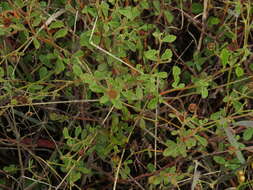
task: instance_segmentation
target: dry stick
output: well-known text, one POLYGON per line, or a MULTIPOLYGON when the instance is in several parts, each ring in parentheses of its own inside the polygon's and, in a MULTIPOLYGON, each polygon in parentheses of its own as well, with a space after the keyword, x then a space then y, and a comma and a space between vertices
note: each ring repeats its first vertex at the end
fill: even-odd
POLYGON ((200 52, 201 47, 204 35, 205 29, 206 28, 205 25, 207 17, 207 10, 208 0, 204 0, 204 7, 202 19, 202 28, 200 37, 197 49, 197 52, 200 52))
POLYGON ((191 190, 194 190, 197 184, 200 177, 200 173, 201 175, 200 171, 197 170, 198 165, 199 165, 198 161, 195 161, 195 166, 193 180, 191 188, 191 190))
POLYGON ((153 172, 149 173, 145 173, 133 178, 134 179, 123 179, 118 181, 121 183, 128 182, 132 182, 134 180, 138 181, 139 180, 145 177, 148 177, 156 175, 160 173, 160 172, 165 170, 166 169, 176 165, 176 163, 177 163, 182 160, 183 160, 182 158, 178 158, 176 159, 175 159, 171 162, 170 162, 163 167, 153 172))
POLYGON ((75 46, 76 44, 75 43, 76 39, 75 41, 76 26, 77 21, 79 12, 77 11, 76 11, 74 23, 73 29, 72 44, 72 52, 74 53, 76 47, 75 46))
POLYGON ((96 17, 93 27, 89 40, 89 42, 92 46, 106 54, 112 57, 118 61, 122 63, 130 68, 135 71, 141 74, 143 74, 143 72, 137 69, 124 61, 117 57, 111 53, 102 48, 94 43, 93 44, 92 37, 93 37, 96 26, 96 25, 98 18, 99 17, 96 17))
POLYGON ((48 18, 44 25, 43 24, 37 32, 36 31, 36 36, 31 37, 31 39, 27 44, 25 48, 24 46, 23 52, 25 52, 28 47, 37 36, 41 30, 42 30, 50 24, 51 24, 52 21, 56 20, 56 18, 57 18, 65 12, 67 11, 63 9, 60 10, 52 15, 48 18))
MULTIPOLYGON (((63 180, 62 179, 62 178, 50 164, 49 162, 42 159, 41 157, 37 156, 34 154, 33 153, 30 149, 25 146, 22 147, 36 160, 39 164, 40 162, 44 164, 52 171, 53 175, 59 179, 63 180)), ((57 150, 57 145, 56 148, 57 150)))
MULTIPOLYGON (((179 60, 182 62, 183 66, 187 67, 187 69, 193 73, 195 77, 197 75, 194 69, 193 69, 189 66, 186 64, 185 63, 182 59, 182 57, 185 53, 190 47, 193 42, 193 40, 192 40, 183 51, 179 56, 174 50, 173 52, 177 57, 177 59, 175 63, 178 63, 179 60)), ((190 33, 189 33, 190 35, 192 34, 190 33)))
MULTIPOLYGON (((13 124, 11 124, 14 135, 15 134, 17 142, 18 158, 20 166, 21 177, 22 176, 24 175, 24 168, 22 156, 20 142, 21 141, 20 134, 17 128, 16 123, 14 111, 13 107, 11 107, 13 120, 13 124)), ((20 183, 22 190, 24 186, 23 180, 24 179, 20 178, 20 183)))
MULTIPOLYGON (((113 186, 113 190, 116 190, 117 186, 118 179, 119 175, 119 173, 122 163, 123 158, 125 154, 125 149, 126 151, 125 147, 122 152, 120 160, 116 171, 114 182, 113 186)), ((138 118, 134 124, 133 129, 128 136, 127 141, 128 142, 132 133, 132 132, 137 124, 138 122, 138 118)), ((144 106, 145 108, 145 105, 144 106)))
POLYGON ((124 148, 122 152, 120 160, 116 171, 114 182, 113 186, 113 190, 116 190, 117 186, 118 179, 119 173, 122 163, 122 162, 125 152, 126 149, 124 148))
MULTIPOLYGON (((114 181, 113 190, 116 190, 117 186, 118 179, 119 175, 120 167, 121 169, 122 162, 125 152, 126 148, 124 148, 122 152, 121 156, 116 172, 114 181)), ((133 126, 133 128, 128 136, 127 140, 127 144, 129 141, 133 131, 139 120, 139 118, 137 118, 133 126)), ((140 113, 141 115, 142 113, 146 107, 148 102, 149 101, 146 101, 140 113)))
MULTIPOLYGON (((106 54, 112 57, 120 62, 124 64, 133 70, 141 74, 142 74, 144 73, 140 71, 134 67, 117 57, 111 53, 102 48, 94 43, 93 44, 92 37, 93 37, 96 26, 97 21, 98 19, 98 17, 96 17, 92 30, 89 40, 89 42, 92 46, 106 54)), ((113 187, 113 190, 116 190, 118 177, 119 175, 119 173, 122 162, 125 151, 125 149, 124 149, 121 155, 121 158, 117 168, 115 179, 113 187)), ((137 123, 136 121, 135 126, 137 123)), ((110 113, 111 112, 107 113, 110 114, 110 113)), ((107 118, 106 116, 105 120, 107 118)))
MULTIPOLYGON (((60 183, 56 186, 55 190, 58 190, 67 178, 71 173, 76 166, 76 164, 73 164, 73 165, 65 176, 60 183)), ((77 158, 77 162, 79 162, 81 160, 82 156, 79 156, 78 160, 77 158)))
MULTIPOLYGON (((94 43, 93 44, 92 37, 93 37, 96 26, 96 25, 98 18, 99 17, 96 17, 91 33, 89 40, 89 43, 94 47, 106 54, 112 57, 122 63, 129 67, 133 70, 141 74, 143 74, 143 73, 134 67, 122 60, 111 53, 102 48, 94 43)), ((114 105, 110 110, 109 112, 105 118, 103 122, 103 124, 104 124, 106 120, 109 116, 114 107, 114 105)))
MULTIPOLYGON (((76 164, 73 164, 73 165, 65 176, 60 183, 56 186, 55 190, 59 190, 57 189, 61 188, 62 185, 67 178, 75 168, 76 166, 76 164)), ((83 156, 79 156, 77 160, 76 159, 77 164, 81 159, 83 156)), ((89 144, 92 143, 93 139, 94 140, 96 136, 96 133, 93 138, 90 140, 89 144)))
POLYGON ((145 190, 137 180, 136 180, 131 176, 129 177, 133 180, 134 184, 135 182, 136 184, 141 190, 145 190))
POLYGON ((92 100, 76 100, 60 101, 54 101, 44 102, 30 103, 26 104, 14 105, 10 105, 0 106, 0 109, 5 108, 16 107, 31 106, 45 105, 50 104, 59 104, 74 103, 80 103, 95 102, 99 102, 99 99, 96 99, 92 100))
MULTIPOLYGON (((75 15, 74 29, 73 29, 73 34, 75 34, 76 31, 76 23, 77 23, 77 18, 78 18, 78 11, 76 12, 76 15, 75 15)), ((73 35, 73 36, 75 36, 73 35)), ((74 40, 74 39, 73 40, 74 40)))
POLYGON ((6 186, 2 184, 0 184, 0 188, 2 188, 4 190, 13 190, 11 188, 6 186))
MULTIPOLYGON (((51 184, 38 180, 25 176, 21 176, 25 179, 28 179, 36 183, 42 184, 46 185, 50 188, 56 189, 56 187, 51 185, 51 184)), ((27 188, 24 190, 29 190, 27 188)), ((30 187, 30 186, 29 185, 29 187, 30 187)))
POLYGON ((180 29, 182 30, 184 25, 184 15, 183 17, 184 13, 183 8, 182 1, 180 1, 180 5, 181 19, 181 25, 180 29))
MULTIPOLYGON (((195 28, 198 28, 201 32, 202 28, 203 27, 204 27, 202 23, 197 20, 193 18, 192 17, 192 16, 180 9, 176 7, 169 6, 170 8, 175 10, 182 11, 183 14, 197 27, 195 28), (201 29, 200 27, 201 25, 201 29)), ((213 36, 205 31, 203 33, 209 37, 216 41, 218 39, 214 36, 213 36)))
POLYGON ((236 139, 231 131, 231 127, 229 125, 227 126, 224 125, 223 128, 225 132, 227 137, 228 137, 228 140, 231 145, 236 148, 235 153, 237 157, 237 159, 242 163, 240 164, 244 164, 246 162, 244 157, 240 149, 239 150, 239 145, 236 139))
MULTIPOLYGON (((67 12, 63 9, 60 10, 52 15, 48 18, 44 25, 42 25, 38 31, 37 31, 35 35, 37 35, 35 36, 33 36, 28 39, 19 47, 17 49, 6 55, 5 56, 5 57, 9 56, 15 52, 17 52, 24 47, 23 52, 24 53, 29 46, 37 36, 42 29, 43 30, 46 27, 53 21, 65 12, 67 12)), ((0 62, 0 66, 1 64, 4 60, 4 59, 0 62)))
POLYGON ((102 123, 103 126, 104 124, 110 115, 111 112, 113 111, 114 107, 113 105, 104 119, 102 123))
MULTIPOLYGON (((221 171, 216 171, 212 172, 209 172, 201 175, 203 176, 207 176, 219 173, 221 173, 221 171)), ((178 184, 181 183, 191 180, 193 178, 186 178, 188 179, 184 179, 182 180, 177 182, 178 184)))
MULTIPOLYGON (((156 108, 155 119, 155 135, 156 139, 155 137, 154 147, 155 151, 154 152, 154 166, 156 169, 157 165, 157 136, 158 120, 158 104, 156 108)), ((157 87, 157 93, 159 93, 159 79, 157 76, 157 83, 156 81, 157 85, 156 83, 157 87)))

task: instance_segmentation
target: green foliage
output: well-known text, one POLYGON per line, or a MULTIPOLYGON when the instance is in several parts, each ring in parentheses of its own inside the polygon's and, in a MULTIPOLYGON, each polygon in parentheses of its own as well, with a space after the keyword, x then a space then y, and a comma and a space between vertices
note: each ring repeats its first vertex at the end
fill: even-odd
MULTIPOLYGON (((32 1, 0 1, 0 88, 1 160, 1 171, 0 184, 23 189, 55 188, 78 189, 88 188, 99 189, 106 183, 109 189, 187 189, 194 182, 204 189, 218 189, 221 182, 225 188, 230 188, 230 182, 237 180, 223 175, 244 167, 245 173, 250 173, 251 155, 249 143, 253 135, 252 120, 252 33, 252 3, 248 1, 223 2, 207 1, 144 0, 140 1, 91 1, 87 3, 78 0, 32 1)), ((246 175, 248 181, 252 180, 252 175, 246 175)))
POLYGON ((220 54, 221 62, 221 64, 225 67, 228 63, 229 65, 229 59, 231 55, 231 53, 227 48, 223 48, 225 49, 222 49, 220 54))
POLYGON ((192 3, 192 13, 197 14, 201 13, 202 11, 203 13, 203 4, 199 3, 192 3))
POLYGON ((177 66, 173 66, 172 71, 173 76, 174 80, 174 82, 172 84, 173 87, 176 88, 182 88, 186 85, 185 84, 181 83, 179 85, 180 79, 181 69, 177 66))

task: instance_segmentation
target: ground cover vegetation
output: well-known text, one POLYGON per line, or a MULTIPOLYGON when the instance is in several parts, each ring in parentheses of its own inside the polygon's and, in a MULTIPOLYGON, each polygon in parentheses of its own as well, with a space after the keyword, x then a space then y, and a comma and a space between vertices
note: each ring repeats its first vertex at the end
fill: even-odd
POLYGON ((0 5, 0 184, 0 189, 6 190, 21 189, 85 189, 89 190, 160 189, 190 189, 194 190, 207 189, 252 189, 253 149, 253 103, 252 99, 253 77, 253 9, 251 0, 110 0, 106 1, 94 0, 1 0, 0 5))

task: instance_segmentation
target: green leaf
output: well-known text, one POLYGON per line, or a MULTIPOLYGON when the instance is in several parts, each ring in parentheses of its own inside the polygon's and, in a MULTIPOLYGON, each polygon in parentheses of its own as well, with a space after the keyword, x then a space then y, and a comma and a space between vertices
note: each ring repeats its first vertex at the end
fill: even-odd
POLYGON ((136 89, 136 97, 140 100, 144 99, 143 98, 143 92, 142 88, 138 86, 136 89))
POLYGON ((91 34, 89 30, 88 32, 83 32, 80 36, 80 46, 89 46, 89 38, 91 34))
POLYGON ((64 27, 64 22, 62 21, 55 21, 51 23, 49 27, 49 29, 53 29, 60 28, 64 27))
POLYGON ((222 50, 220 56, 222 65, 225 67, 228 63, 230 55, 231 54, 229 50, 225 48, 223 49, 222 50))
POLYGON ((196 146, 196 140, 193 138, 188 138, 185 142, 185 143, 188 149, 189 148, 190 149, 191 148, 195 146, 196 146))
POLYGON ((138 121, 141 123, 139 123, 141 128, 144 129, 146 128, 146 123, 144 119, 142 118, 138 121))
POLYGON ((155 164, 149 163, 148 162, 147 168, 149 172, 154 172, 156 169, 154 165, 155 164))
POLYGON ((174 88, 178 88, 179 78, 175 78, 173 83, 172 84, 173 89, 174 88))
POLYGON ((129 49, 130 50, 134 52, 136 51, 136 44, 130 41, 125 41, 126 44, 129 49))
POLYGON ((96 70, 94 73, 94 77, 98 80, 104 79, 109 76, 108 72, 104 71, 102 71, 96 70))
POLYGON ((118 99, 112 99, 111 102, 113 103, 114 107, 118 109, 122 109, 123 105, 122 107, 122 102, 118 99))
POLYGON ((172 51, 170 49, 166 49, 164 53, 162 54, 161 59, 162 60, 169 60, 170 62, 172 55, 172 51))
POLYGON ((163 33, 156 31, 151 34, 155 37, 155 38, 160 39, 163 33))
POLYGON ((244 104, 238 101, 233 101, 232 103, 235 110, 237 113, 239 111, 243 108, 244 104))
POLYGON ((149 110, 150 108, 151 110, 156 108, 158 103, 158 98, 156 97, 152 99, 151 99, 147 106, 149 110))
POLYGON ((35 38, 33 40, 34 47, 37 49, 41 48, 40 47, 40 44, 38 40, 35 38))
POLYGON ((61 119, 61 115, 54 112, 50 113, 49 116, 50 120, 55 121, 60 120, 61 119))
POLYGON ((36 84, 32 84, 29 88, 29 91, 34 92, 38 90, 44 89, 43 88, 43 86, 41 85, 36 84))
POLYGON ((114 130, 112 129, 113 132, 115 132, 119 130, 118 126, 119 124, 119 116, 116 114, 112 114, 112 120, 111 125, 115 127, 114 130))
POLYGON ((109 97, 107 95, 103 95, 99 100, 101 104, 104 104, 109 101, 109 97))
POLYGON ((8 65, 7 70, 7 75, 11 77, 11 78, 15 78, 15 74, 14 69, 12 65, 8 65))
POLYGON ((98 16, 97 15, 97 9, 96 8, 89 5, 86 6, 82 9, 82 13, 85 14, 89 14, 94 17, 98 16))
POLYGON ((149 3, 145 0, 144 1, 140 1, 140 4, 141 8, 145 9, 149 9, 149 3))
POLYGON ((81 178, 81 173, 79 172, 71 172, 68 179, 69 179, 69 181, 71 184, 77 181, 81 178))
POLYGON ((6 29, 2 28, 0 28, 0 36, 1 36, 5 35, 6 31, 6 29))
POLYGON ((0 69, 0 78, 4 77, 4 70, 1 66, 0 69))
POLYGON ((163 12, 166 19, 169 24, 173 22, 174 18, 174 17, 170 11, 167 10, 163 12))
POLYGON ((170 156, 174 157, 174 158, 178 156, 179 154, 178 149, 175 147, 177 146, 173 147, 170 147, 166 148, 163 152, 163 156, 167 157, 170 156))
POLYGON ((40 78, 41 79, 45 78, 48 74, 48 72, 47 68, 43 66, 43 68, 42 66, 39 70, 39 74, 40 78))
POLYGON ((205 87, 201 87, 201 94, 202 98, 207 98, 208 96, 208 89, 205 87))
POLYGON ((18 170, 17 166, 13 164, 12 164, 8 166, 4 166, 3 168, 3 172, 4 170, 5 172, 10 174, 11 172, 13 174, 17 172, 18 170))
POLYGON ((235 72, 238 78, 239 77, 240 77, 244 75, 244 72, 243 67, 242 69, 239 65, 237 68, 236 66, 235 72))
POLYGON ((1 1, 0 5, 2 10, 1 11, 11 10, 13 8, 12 5, 10 5, 7 1, 5 2, 6 1, 1 1))
POLYGON ((53 38, 54 37, 55 39, 65 37, 67 35, 68 31, 68 30, 64 28, 59 30, 54 34, 53 38))
POLYGON ((215 162, 219 164, 224 165, 226 164, 226 161, 223 157, 219 156, 214 156, 213 158, 215 162))
POLYGON ((163 79, 168 77, 168 73, 166 72, 159 72, 155 74, 157 75, 156 76, 163 79))
POLYGON ((205 138, 198 135, 195 135, 195 137, 197 140, 202 146, 206 147, 208 143, 206 139, 205 138))
POLYGON ((106 2, 102 1, 102 3, 100 5, 102 11, 105 17, 108 17, 108 14, 109 6, 106 2))
POLYGON ((125 91, 122 91, 122 95, 129 101, 133 100, 137 100, 136 99, 135 93, 129 90, 125 91))
POLYGON ((153 5, 157 13, 158 14, 159 14, 161 10, 160 1, 158 0, 153 0, 153 5))
POLYGON ((220 23, 220 19, 216 17, 210 16, 212 17, 209 17, 207 22, 209 27, 214 26, 212 25, 216 25, 220 23))
POLYGON ((14 1, 15 5, 16 5, 20 8, 24 7, 25 5, 25 3, 21 0, 16 0, 14 1))
POLYGON ((250 63, 249 66, 249 68, 252 72, 253 70, 253 63, 250 63))
POLYGON ((159 175, 157 176, 151 176, 149 179, 150 183, 154 185, 158 185, 162 183, 163 181, 163 177, 159 175))
POLYGON ((104 89, 99 85, 95 82, 93 82, 93 83, 89 85, 90 90, 97 93, 101 93, 104 92, 104 89))
POLYGON ((174 35, 166 35, 162 40, 162 42, 166 42, 171 43, 175 41, 176 40, 176 36, 174 35))
POLYGON ((41 17, 37 16, 32 22, 32 26, 34 27, 38 26, 41 22, 42 21, 41 17))
POLYGON ((108 21, 108 25, 110 25, 110 27, 115 29, 119 27, 120 27, 121 24, 120 21, 117 20, 113 20, 109 22, 108 21))
POLYGON ((225 110, 223 109, 219 111, 211 114, 210 118, 212 119, 210 120, 215 120, 213 121, 218 120, 226 115, 225 110))
POLYGON ((185 84, 183 83, 181 83, 177 85, 177 88, 184 88, 185 86, 185 84))
POLYGON ((132 17, 131 12, 131 7, 126 7, 128 8, 120 9, 119 8, 119 13, 124 16, 128 18, 129 19, 133 18, 132 17))
POLYGON ((72 57, 80 57, 84 56, 84 52, 81 50, 79 50, 75 52, 72 57))
POLYGON ((150 50, 146 51, 145 50, 144 55, 145 57, 150 60, 155 61, 157 60, 158 51, 153 49, 150 50))
POLYGON ((132 19, 130 20, 133 20, 141 14, 141 13, 138 8, 139 7, 135 6, 132 8, 132 19))
POLYGON ((66 127, 64 127, 63 131, 63 135, 65 139, 69 138, 70 137, 68 132, 68 128, 66 127))
POLYGON ((249 128, 248 128, 244 131, 243 135, 243 139, 247 141, 252 139, 253 133, 253 128, 251 127, 249 128))
POLYGON ((176 66, 173 66, 172 71, 172 73, 174 77, 175 79, 175 77, 180 75, 181 74, 181 70, 180 67, 176 66))
POLYGON ((94 78, 91 74, 87 73, 84 74, 83 73, 81 77, 84 82, 90 84, 93 82, 94 82, 94 78))
POLYGON ((55 71, 56 75, 57 75, 64 71, 65 70, 65 66, 62 60, 60 59, 62 58, 58 58, 56 62, 56 66, 55 71))
POLYGON ((184 157, 188 156, 187 155, 186 151, 186 147, 184 143, 180 142, 182 143, 178 143, 176 148, 178 149, 178 154, 180 154, 184 157))
POLYGON ((84 174, 91 174, 92 171, 91 170, 87 168, 82 166, 83 167, 77 168, 84 174))
POLYGON ((197 14, 201 13, 202 11, 203 13, 203 5, 200 3, 192 3, 192 13, 197 14))
POLYGON ((75 128, 75 137, 77 137, 81 134, 82 130, 83 129, 79 126, 75 128))
POLYGON ((75 64, 73 67, 73 72, 76 76, 81 77, 83 74, 81 67, 79 65, 75 64))

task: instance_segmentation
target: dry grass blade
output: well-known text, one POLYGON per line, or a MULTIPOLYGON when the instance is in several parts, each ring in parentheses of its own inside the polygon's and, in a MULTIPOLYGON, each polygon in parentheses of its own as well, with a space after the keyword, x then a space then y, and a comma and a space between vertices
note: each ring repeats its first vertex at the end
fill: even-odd
POLYGON ((239 145, 232 132, 231 133, 231 129, 228 125, 227 127, 225 126, 224 125, 224 130, 226 134, 226 135, 228 138, 229 143, 236 149, 235 152, 237 157, 239 161, 243 164, 245 163, 245 159, 241 151, 240 149, 239 151, 239 145))

